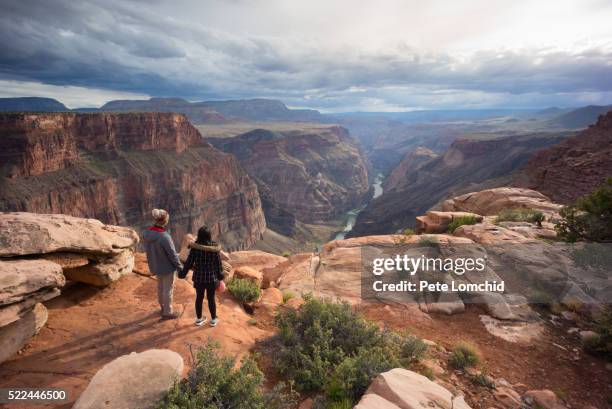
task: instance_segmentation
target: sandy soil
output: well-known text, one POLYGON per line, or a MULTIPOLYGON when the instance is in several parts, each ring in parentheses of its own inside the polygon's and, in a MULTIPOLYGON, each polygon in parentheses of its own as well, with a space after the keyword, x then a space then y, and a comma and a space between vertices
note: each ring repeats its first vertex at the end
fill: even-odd
POLYGON ((257 340, 268 337, 271 332, 249 324, 251 317, 226 294, 221 295, 218 305, 219 325, 214 328, 208 326, 198 327, 193 326, 195 314, 192 304, 195 297, 193 289, 188 281, 178 280, 175 287, 175 307, 183 314, 178 320, 160 321, 155 278, 131 273, 103 290, 80 284, 76 284, 64 289, 63 295, 45 304, 50 312, 47 324, 25 349, 16 357, 0 365, 0 387, 52 387, 67 388, 71 403, 61 405, 35 406, 21 405, 5 406, 18 409, 44 407, 70 408, 96 372, 105 364, 117 357, 134 351, 139 352, 153 348, 167 348, 179 352, 183 357, 187 368, 191 362, 190 345, 195 348, 211 339, 220 343, 224 353, 240 356, 249 352, 257 340))

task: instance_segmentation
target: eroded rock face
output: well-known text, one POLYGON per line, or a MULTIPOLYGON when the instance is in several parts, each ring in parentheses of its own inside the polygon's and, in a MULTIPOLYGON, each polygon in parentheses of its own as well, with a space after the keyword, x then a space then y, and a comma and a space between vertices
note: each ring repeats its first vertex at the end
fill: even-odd
POLYGON ((556 214, 562 206, 558 204, 552 203, 549 198, 537 191, 528 189, 503 187, 475 192, 469 193, 446 200, 442 203, 441 208, 443 211, 450 212, 458 211, 471 212, 486 216, 492 216, 497 215, 502 209, 530 209, 542 211, 543 213, 556 214))
POLYGON ((0 306, 5 306, 23 301, 31 295, 55 288, 62 287, 65 283, 65 279, 60 265, 46 260, 0 259, 0 294, 0 306))
POLYGON ((329 220, 357 206, 369 187, 364 157, 344 127, 333 126, 315 131, 304 131, 276 132, 259 129, 231 138, 210 138, 211 143, 226 152, 234 154, 249 174, 257 183, 261 195, 267 222, 273 230, 291 236, 296 228, 297 222, 316 223, 329 220))
POLYGON ((0 328, 0 364, 11 357, 26 345, 31 338, 38 333, 47 320, 48 316, 47 310, 43 304, 38 303, 18 320, 10 324, 0 328))
POLYGON ((134 266, 134 248, 138 242, 138 235, 132 229, 104 224, 97 220, 78 218, 64 215, 16 213, 0 213, 0 330, 2 334, 2 343, 6 345, 6 358, 24 346, 31 337, 36 334, 46 320, 46 311, 41 303, 59 295, 67 279, 100 286, 105 286, 131 272, 134 266))
POLYGON ((128 228, 104 224, 98 220, 61 215, 15 212, 15 213, 0 213, 0 257, 20 256, 59 252, 111 254, 119 254, 137 244, 139 239, 135 231, 128 228))
POLYGON ((195 231, 203 224, 209 225, 217 238, 229 249, 247 248, 260 238, 265 228, 265 222, 256 185, 240 167, 235 158, 218 151, 202 140, 201 136, 184 115, 169 113, 106 113, 84 114, 67 113, 13 114, 0 114, 0 175, 3 179, 0 189, 0 210, 45 213, 58 213, 98 219, 105 223, 133 227, 140 230, 150 225, 150 211, 154 208, 165 208, 171 213, 170 228, 176 243, 185 234, 195 231))
POLYGON ((378 375, 371 384, 357 407, 361 409, 387 408, 418 409, 429 407, 443 409, 470 409, 461 396, 453 396, 447 389, 423 376, 412 371, 400 368, 396 368, 378 375), (379 397, 373 397, 368 395, 374 395, 379 397))
POLYGON ((182 376, 184 366, 182 356, 170 350, 153 349, 138 353, 134 352, 115 359, 98 371, 72 408, 75 409, 104 409, 108 408, 121 409, 129 409, 138 408, 147 409, 156 407, 163 394, 171 388, 175 381, 182 376))
POLYGON ((596 124, 590 126, 581 132, 557 144, 536 153, 519 173, 515 179, 515 185, 540 191, 557 202, 566 204, 572 202, 580 197, 590 193, 596 188, 602 185, 607 177, 612 176, 612 111, 600 116, 596 124))

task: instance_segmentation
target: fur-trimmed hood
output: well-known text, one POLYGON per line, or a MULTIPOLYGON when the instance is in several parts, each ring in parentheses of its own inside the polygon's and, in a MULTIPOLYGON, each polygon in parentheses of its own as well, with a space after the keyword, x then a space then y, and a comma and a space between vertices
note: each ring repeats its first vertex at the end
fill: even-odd
POLYGON ((197 249, 199 250, 213 252, 218 252, 221 250, 220 246, 216 245, 204 245, 198 244, 194 242, 190 242, 188 245, 189 248, 197 249))

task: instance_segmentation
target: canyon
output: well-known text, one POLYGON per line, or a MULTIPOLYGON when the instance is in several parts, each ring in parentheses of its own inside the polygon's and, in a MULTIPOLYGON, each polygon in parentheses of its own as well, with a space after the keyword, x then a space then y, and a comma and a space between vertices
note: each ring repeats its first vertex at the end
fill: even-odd
POLYGON ((150 210, 156 207, 167 208, 171 215, 172 236, 176 240, 206 223, 220 242, 229 249, 248 248, 260 239, 265 229, 265 219, 256 185, 242 169, 234 157, 219 151, 202 140, 200 133, 189 122, 185 115, 173 113, 90 113, 86 114, 68 113, 0 114, 0 160, 2 164, 0 183, 0 210, 42 213, 61 213, 74 216, 95 218, 107 223, 129 226, 141 231, 151 223, 150 210))
POLYGON ((263 129, 256 129, 234 137, 206 138, 209 142, 219 149, 235 155, 249 175, 257 184, 268 226, 273 230, 291 237, 297 236, 305 224, 323 224, 334 220, 347 211, 360 205, 369 189, 366 162, 363 154, 346 129, 338 126, 274 131, 263 129))
POLYGON ((368 205, 359 215, 355 226, 347 237, 355 237, 364 235, 392 233, 405 228, 414 226, 415 218, 442 200, 453 195, 505 185, 511 181, 512 174, 526 164, 532 155, 541 148, 556 144, 572 133, 566 132, 540 132, 506 136, 494 134, 472 135, 456 139, 444 154, 437 154, 428 149, 420 147, 408 152, 386 181, 383 195, 372 201, 368 205))

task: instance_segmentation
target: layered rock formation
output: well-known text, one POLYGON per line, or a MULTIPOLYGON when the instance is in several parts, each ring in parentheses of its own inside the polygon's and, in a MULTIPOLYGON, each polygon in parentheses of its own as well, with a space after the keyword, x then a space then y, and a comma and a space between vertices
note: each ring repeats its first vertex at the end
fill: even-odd
POLYGON ((517 176, 514 185, 537 190, 552 198, 556 202, 566 204, 571 202, 582 196, 590 193, 596 188, 602 185, 607 177, 612 176, 612 111, 599 117, 598 122, 576 135, 569 138, 555 145, 536 153, 517 176))
POLYGON ((234 154, 252 178, 257 182, 268 224, 274 230, 289 236, 295 234, 298 222, 313 223, 325 222, 357 206, 368 189, 368 178, 364 159, 362 154, 345 129, 337 126, 315 131, 305 131, 275 132, 262 129, 258 129, 233 138, 210 138, 211 143, 224 151, 234 154))
POLYGON ((373 234, 393 233, 406 227, 414 227, 415 217, 422 214, 443 199, 455 194, 506 185, 512 179, 512 173, 521 168, 537 150, 559 142, 570 133, 538 133, 525 135, 500 137, 463 138, 456 140, 444 154, 427 161, 422 161, 423 155, 408 156, 406 160, 417 163, 414 165, 404 162, 400 165, 407 170, 403 178, 394 171, 392 182, 393 189, 385 190, 383 195, 371 201, 359 215, 355 226, 348 236, 352 237, 373 234))
POLYGON ((58 296, 67 279, 104 287, 133 270, 134 260, 133 250, 138 242, 138 235, 132 230, 124 227, 105 225, 96 220, 78 218, 62 215, 47 215, 27 213, 0 213, 0 306, 0 362, 7 360, 18 351, 40 330, 47 320, 47 311, 42 303, 58 296))
POLYGON ((154 208, 165 208, 171 213, 170 228, 175 240, 205 224, 209 225, 213 233, 226 248, 235 249, 246 248, 258 240, 265 229, 265 222, 256 185, 241 168, 234 157, 218 151, 204 141, 184 115, 167 113, 93 114, 60 113, 54 114, 21 114, 0 114, 0 160, 2 164, 0 184, 0 210, 67 214, 75 216, 96 218, 106 223, 131 226, 143 230, 150 222, 150 211, 154 208))

